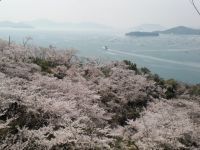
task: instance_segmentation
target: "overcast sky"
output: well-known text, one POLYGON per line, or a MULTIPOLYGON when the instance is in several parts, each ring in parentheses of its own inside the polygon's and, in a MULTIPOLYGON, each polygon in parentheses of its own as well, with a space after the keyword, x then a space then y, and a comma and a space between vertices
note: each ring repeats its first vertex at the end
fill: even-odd
POLYGON ((23 21, 39 19, 47 19, 62 22, 92 22, 99 23, 115 27, 123 28, 132 27, 142 24, 159 24, 168 27, 178 25, 185 25, 189 26, 200 27, 200 16, 197 15, 194 9, 188 0, 3 0, 0 4, 0 21, 4 20, 17 21, 23 21))

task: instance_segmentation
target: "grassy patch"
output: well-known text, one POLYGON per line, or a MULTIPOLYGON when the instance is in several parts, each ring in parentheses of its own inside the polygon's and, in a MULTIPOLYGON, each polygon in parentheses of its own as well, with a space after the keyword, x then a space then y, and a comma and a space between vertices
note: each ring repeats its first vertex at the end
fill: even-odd
POLYGON ((124 140, 123 138, 119 137, 117 137, 115 143, 114 142, 114 146, 110 146, 112 147, 116 150, 120 150, 124 149, 131 150, 139 150, 139 148, 135 143, 134 141, 127 139, 129 140, 124 140))
POLYGON ((54 73, 54 77, 57 77, 59 79, 63 79, 66 75, 67 74, 61 73, 60 72, 55 74, 54 73))
POLYGON ((167 90, 165 93, 167 99, 175 98, 177 94, 177 90, 179 85, 178 82, 173 79, 168 79, 170 80, 165 80, 165 83, 164 84, 167 90))
POLYGON ((101 67, 101 69, 102 73, 106 76, 104 77, 109 77, 111 72, 111 69, 107 67, 101 67))
POLYGON ((141 70, 141 73, 146 74, 150 74, 151 72, 148 68, 144 67, 143 67, 139 70, 141 70))
POLYGON ((177 81, 173 79, 168 79, 170 80, 165 80, 165 85, 174 89, 177 89, 179 84, 178 83, 177 81))
POLYGON ((123 103, 119 97, 112 92, 107 92, 103 91, 105 92, 99 93, 101 96, 101 102, 105 105, 105 109, 114 114, 110 122, 113 126, 120 125, 122 126, 127 125, 127 120, 130 119, 135 119, 139 117, 140 117, 140 113, 144 110, 142 109, 147 106, 147 101, 148 101, 146 97, 142 97, 141 99, 137 99, 136 101, 129 100, 127 103, 123 103), (116 104, 114 107, 112 104, 112 103, 116 104))
POLYGON ((0 129, 0 140, 4 140, 9 134, 16 134, 18 131, 18 129, 14 127, 6 127, 8 128, 4 128, 0 129))
POLYGON ((133 63, 132 62, 128 60, 124 60, 123 62, 127 65, 129 70, 133 70, 137 73, 135 74, 140 74, 140 72, 138 68, 137 69, 137 64, 133 63))
POLYGON ((199 96, 200 94, 200 84, 196 85, 195 85, 190 88, 189 93, 191 95, 199 96))
POLYGON ((33 64, 34 63, 41 67, 41 68, 43 72, 52 73, 51 68, 53 68, 57 66, 57 64, 51 61, 39 58, 34 58, 33 60, 33 64))

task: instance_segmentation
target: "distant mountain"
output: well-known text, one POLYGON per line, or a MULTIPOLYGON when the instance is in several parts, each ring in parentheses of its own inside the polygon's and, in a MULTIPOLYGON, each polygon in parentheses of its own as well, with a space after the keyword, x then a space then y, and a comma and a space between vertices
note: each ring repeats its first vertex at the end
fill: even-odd
POLYGON ((200 35, 200 29, 195 29, 183 26, 177 26, 179 27, 175 27, 164 31, 158 31, 158 33, 165 34, 178 34, 181 35, 179 34, 183 35, 185 34, 186 35, 200 35))
POLYGON ((0 28, 32 28, 49 29, 78 29, 95 30, 101 30, 110 29, 112 28, 101 24, 86 22, 77 23, 65 22, 57 22, 49 20, 45 20, 41 19, 43 20, 37 20, 25 22, 18 22, 4 21, 0 21, 0 28))
POLYGON ((131 29, 131 30, 135 31, 146 32, 161 31, 165 30, 166 28, 160 25, 156 24, 144 24, 139 26, 138 26, 131 29))
POLYGON ((0 28, 34 28, 30 25, 25 23, 19 22, 4 21, 0 21, 0 28))
POLYGON ((25 22, 28 24, 37 28, 55 29, 110 29, 112 28, 101 24, 86 22, 79 23, 63 22, 57 22, 49 20, 33 20, 35 21, 25 22))

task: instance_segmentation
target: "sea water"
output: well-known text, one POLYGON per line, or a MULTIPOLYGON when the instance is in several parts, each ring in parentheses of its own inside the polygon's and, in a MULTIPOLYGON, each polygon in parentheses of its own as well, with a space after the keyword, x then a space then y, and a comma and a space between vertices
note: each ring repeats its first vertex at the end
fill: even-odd
POLYGON ((149 68, 152 72, 158 74, 162 77, 166 79, 174 78, 174 79, 188 83, 192 83, 195 84, 200 83, 200 36, 186 35, 161 35, 158 37, 129 37, 125 36, 125 32, 108 31, 90 31, 72 30, 68 31, 54 30, 41 30, 31 29, 27 30, 21 29, 0 29, 0 38, 4 39, 8 39, 9 34, 12 40, 19 44, 22 43, 24 37, 30 36, 34 39, 28 44, 30 44, 47 47, 50 45, 56 46, 58 48, 73 48, 78 50, 77 55, 85 57, 96 58, 100 58, 102 61, 122 60, 126 59, 135 62, 140 67, 145 67, 149 68), (108 50, 102 49, 107 45, 108 50))

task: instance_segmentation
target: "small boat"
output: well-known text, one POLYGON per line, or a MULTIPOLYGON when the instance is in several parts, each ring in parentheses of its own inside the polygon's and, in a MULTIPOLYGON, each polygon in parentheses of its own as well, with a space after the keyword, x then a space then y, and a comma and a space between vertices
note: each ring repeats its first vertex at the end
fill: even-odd
POLYGON ((104 50, 108 50, 109 49, 108 46, 104 46, 103 48, 104 50))

